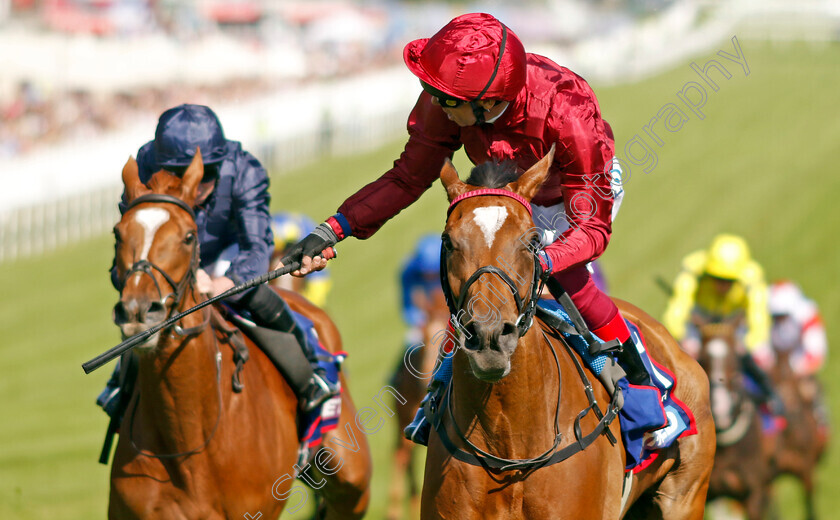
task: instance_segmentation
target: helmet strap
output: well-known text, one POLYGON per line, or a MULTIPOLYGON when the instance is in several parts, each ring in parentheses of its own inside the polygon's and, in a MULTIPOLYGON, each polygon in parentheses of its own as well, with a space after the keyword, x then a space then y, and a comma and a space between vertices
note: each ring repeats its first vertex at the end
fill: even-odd
POLYGON ((485 116, 486 110, 482 106, 478 104, 476 100, 470 101, 470 103, 472 110, 474 115, 476 119, 475 125, 480 125, 485 123, 485 116))
POLYGON ((507 32, 506 26, 500 22, 502 30, 502 36, 499 53, 494 69, 487 83, 483 89, 474 100, 470 101, 470 105, 476 118, 476 125, 484 124, 485 120, 485 110, 477 103, 487 91, 489 89, 496 77, 506 48, 507 32))

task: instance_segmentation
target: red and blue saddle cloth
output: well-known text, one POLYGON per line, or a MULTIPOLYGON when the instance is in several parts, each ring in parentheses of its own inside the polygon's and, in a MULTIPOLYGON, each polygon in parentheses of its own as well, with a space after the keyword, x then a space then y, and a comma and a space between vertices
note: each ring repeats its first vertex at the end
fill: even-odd
MULTIPOLYGON (((640 354, 655 386, 643 386, 630 384, 625 377, 618 381, 618 385, 622 390, 624 397, 624 404, 619 413, 621 434, 626 453, 626 471, 639 472, 654 461, 658 455, 657 450, 668 447, 678 438, 697 433, 695 419, 689 408, 672 394, 677 382, 675 375, 662 365, 653 360, 646 350, 640 354)), ((564 334, 565 339, 581 356, 590 369, 598 376, 608 360, 607 354, 592 356, 584 339, 578 335, 564 334)), ((540 301, 539 306, 567 323, 572 324, 570 317, 558 302, 546 299, 540 301)), ((636 325, 625 319, 635 343, 644 345, 644 339, 636 325)))
MULTIPOLYGON (((298 435, 301 443, 298 455, 299 466, 304 466, 316 449, 322 443, 324 434, 337 428, 341 412, 341 393, 329 399, 308 413, 298 414, 298 435)), ((339 383, 339 376, 341 365, 348 355, 344 350, 332 354, 323 347, 318 338, 312 320, 298 313, 292 311, 293 316, 298 325, 305 331, 309 343, 314 346, 319 365, 324 369, 327 377, 331 383, 339 383)), ((340 393, 344 392, 343 386, 340 393)))

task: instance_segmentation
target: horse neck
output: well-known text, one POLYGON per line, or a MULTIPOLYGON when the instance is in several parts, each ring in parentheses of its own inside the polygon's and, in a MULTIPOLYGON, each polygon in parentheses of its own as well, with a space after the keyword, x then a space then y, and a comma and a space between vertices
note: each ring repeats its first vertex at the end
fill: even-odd
POLYGON ((470 368, 469 361, 463 353, 456 354, 453 366, 453 383, 452 408, 458 426, 468 439, 477 446, 498 456, 509 458, 524 458, 546 450, 553 444, 555 414, 558 401, 558 374, 555 361, 549 349, 535 327, 520 339, 516 350, 511 359, 511 371, 506 377, 494 384, 485 383, 475 378, 470 368))
MULTIPOLYGON (((156 431, 163 444, 160 448, 172 451, 191 449, 202 442, 213 428, 218 416, 217 348, 212 328, 208 323, 200 333, 187 337, 178 336, 173 331, 161 337, 157 348, 153 351, 140 356, 138 375, 139 394, 138 415, 150 419, 145 427, 150 427, 156 431)), ((201 326, 210 310, 206 309, 187 316, 180 322, 183 328, 201 326)), ((196 299, 191 288, 185 296, 179 311, 196 305, 196 299)))

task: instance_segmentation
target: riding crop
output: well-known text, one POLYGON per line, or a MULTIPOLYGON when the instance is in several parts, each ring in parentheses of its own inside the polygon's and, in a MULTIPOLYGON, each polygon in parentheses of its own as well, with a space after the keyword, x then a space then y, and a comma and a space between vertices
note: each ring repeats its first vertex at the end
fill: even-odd
MULTIPOLYGON (((88 374, 134 347, 144 343, 149 337, 166 328, 171 326, 184 317, 194 312, 223 299, 242 292, 261 284, 290 273, 300 268, 300 262, 295 262, 234 287, 218 295, 208 299, 189 309, 173 316, 161 323, 128 338, 109 350, 82 364, 83 371, 88 374)), ((331 258, 335 255, 333 251, 325 250, 322 254, 327 258, 331 258)))

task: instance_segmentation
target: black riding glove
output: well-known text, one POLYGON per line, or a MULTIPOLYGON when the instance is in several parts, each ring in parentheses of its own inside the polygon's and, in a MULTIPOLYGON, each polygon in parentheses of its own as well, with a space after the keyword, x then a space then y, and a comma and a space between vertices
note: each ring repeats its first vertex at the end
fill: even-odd
POLYGON ((292 246, 283 257, 281 261, 284 266, 289 265, 296 262, 300 263, 304 257, 308 257, 313 258, 317 256, 323 256, 322 253, 329 248, 335 246, 339 240, 338 236, 332 228, 327 223, 323 223, 318 226, 308 235, 300 241, 292 246))

